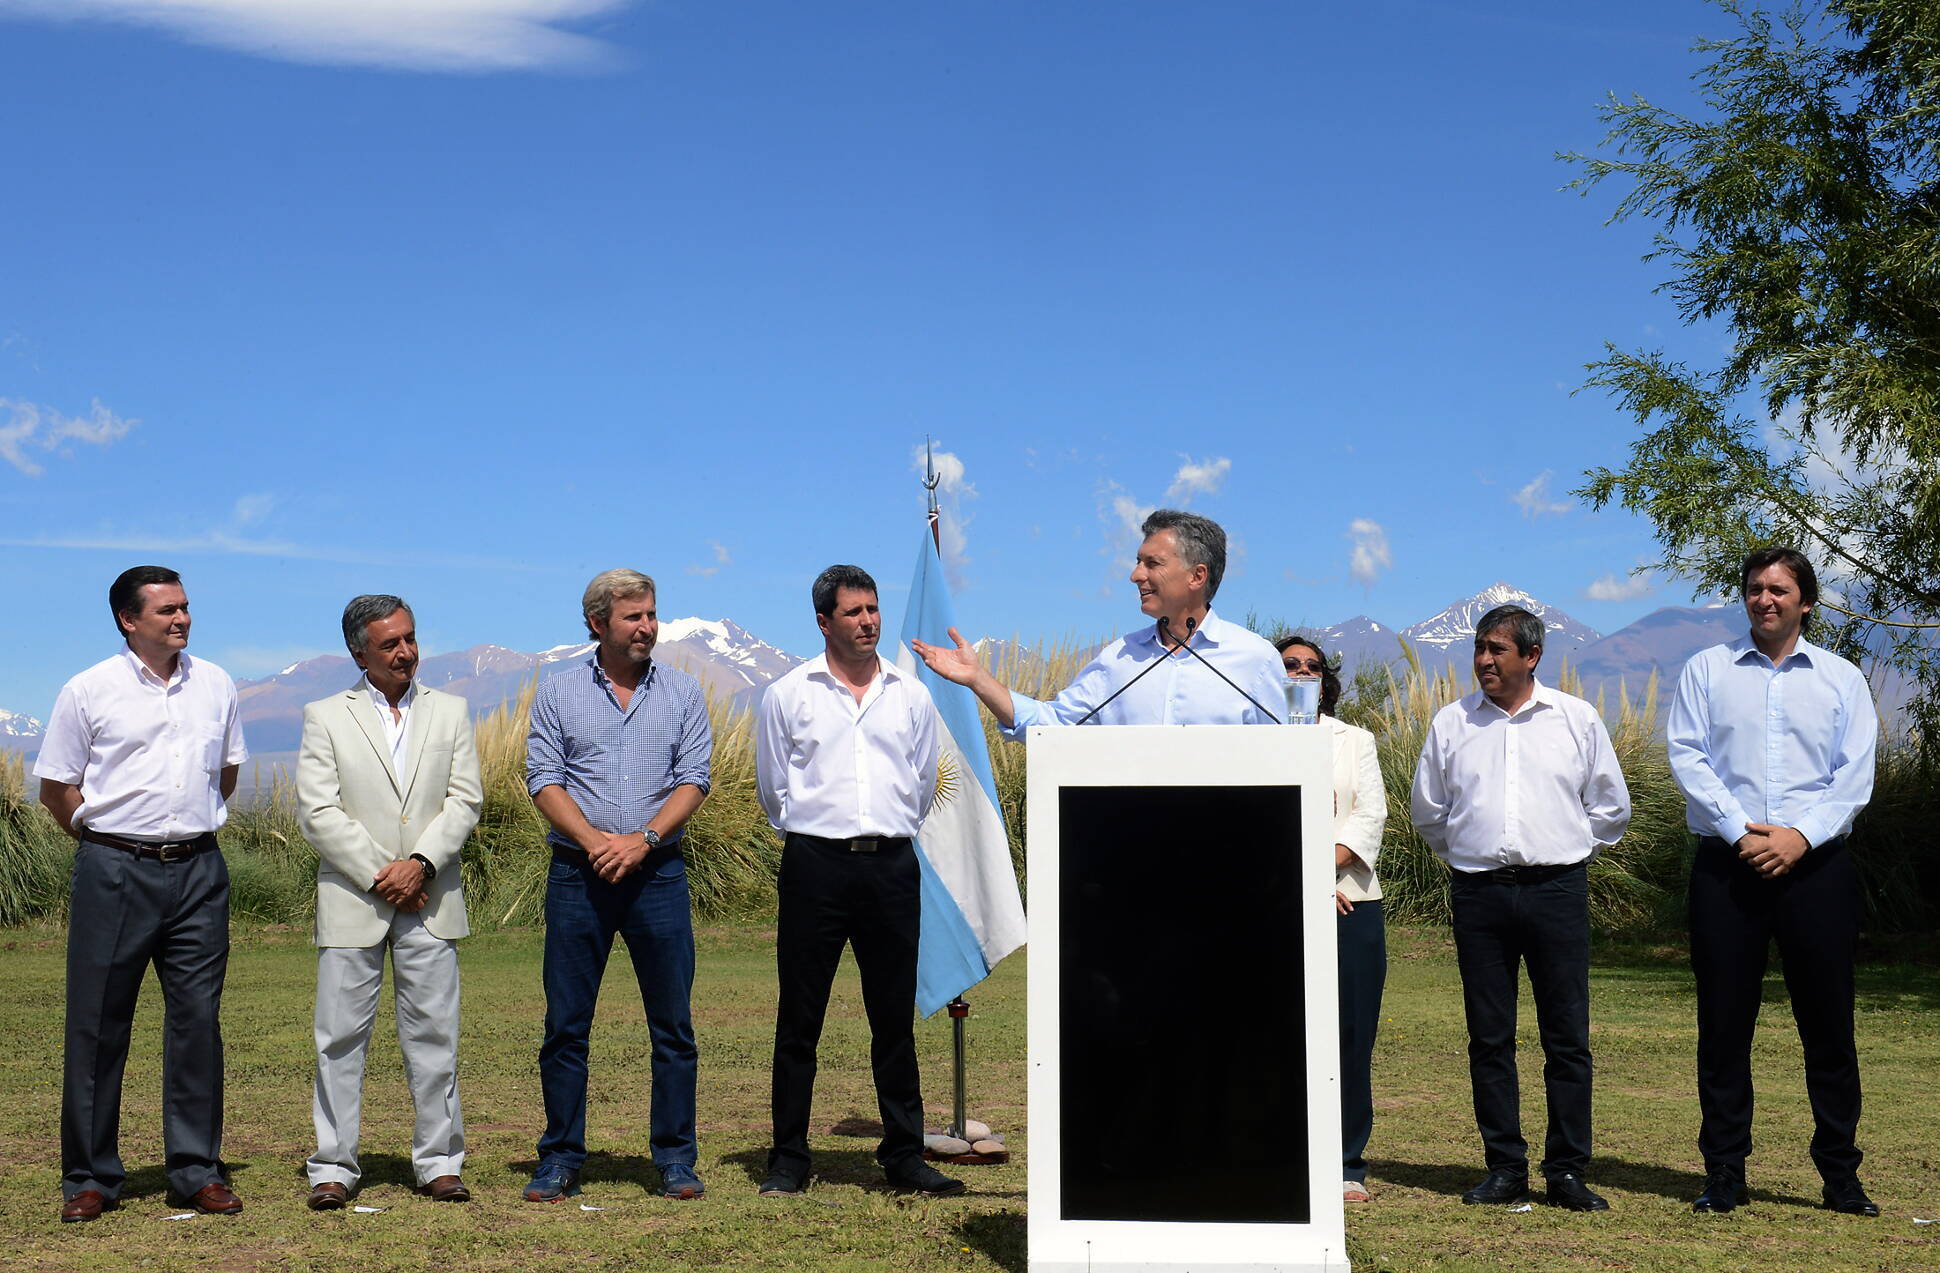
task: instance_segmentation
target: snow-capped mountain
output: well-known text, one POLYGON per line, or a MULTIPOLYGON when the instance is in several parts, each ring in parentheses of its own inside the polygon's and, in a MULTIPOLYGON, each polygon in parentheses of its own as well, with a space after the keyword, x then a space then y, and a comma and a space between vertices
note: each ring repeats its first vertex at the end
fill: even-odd
POLYGON ((26 751, 31 752, 37 750, 44 732, 44 723, 35 717, 0 709, 0 750, 26 751))
POLYGON ((1546 632, 1545 648, 1548 656, 1565 655, 1574 660, 1577 651, 1601 639, 1600 633, 1511 585, 1498 581, 1474 595, 1452 603, 1438 614, 1402 629, 1399 634, 1413 645, 1424 662, 1431 661, 1430 653, 1459 655, 1465 662, 1474 642, 1476 622, 1491 609, 1501 605, 1518 605, 1544 621, 1546 632))
MULTIPOLYGON (((728 621, 685 618, 662 623, 654 658, 696 676, 711 694, 747 706, 763 687, 801 661, 728 621)), ((534 654, 490 644, 424 658, 418 672, 418 683, 467 698, 475 714, 481 715, 516 697, 535 676, 549 676, 581 666, 596 646, 592 641, 557 646, 534 654)), ((354 684, 360 674, 348 656, 322 656, 297 663, 268 678, 237 682, 244 723, 252 753, 291 752, 299 745, 302 705, 354 684)))

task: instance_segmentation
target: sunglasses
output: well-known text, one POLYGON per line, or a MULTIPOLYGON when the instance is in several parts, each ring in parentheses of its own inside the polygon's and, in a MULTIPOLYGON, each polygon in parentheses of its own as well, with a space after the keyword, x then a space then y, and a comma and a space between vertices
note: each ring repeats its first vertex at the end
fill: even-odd
POLYGON ((1283 660, 1283 666, 1288 672, 1297 671, 1319 674, 1325 671, 1325 664, 1319 659, 1302 659, 1294 658, 1283 660))

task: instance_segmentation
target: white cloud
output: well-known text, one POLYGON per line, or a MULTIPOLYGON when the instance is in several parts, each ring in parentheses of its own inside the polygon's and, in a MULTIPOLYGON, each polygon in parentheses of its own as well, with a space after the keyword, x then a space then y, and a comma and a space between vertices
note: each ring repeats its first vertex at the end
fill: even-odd
POLYGON ((559 24, 611 13, 627 6, 632 0, 0 0, 0 17, 106 21, 160 29, 189 41, 284 61, 371 66, 437 72, 481 72, 597 67, 616 61, 612 45, 561 28, 559 24))
POLYGON ((926 446, 914 448, 912 452, 912 470, 921 476, 933 470, 937 481, 936 493, 939 510, 939 551, 949 580, 953 586, 962 587, 970 558, 967 551, 967 530, 974 517, 965 511, 965 501, 977 498, 979 492, 967 480, 963 460, 953 453, 926 446))
POLYGON ((1511 496, 1512 501, 1521 508, 1526 517, 1537 518, 1547 515, 1560 515, 1573 509, 1572 503, 1552 499, 1548 487, 1553 474, 1553 470, 1545 470, 1511 496))
POLYGON ((1380 574, 1392 566, 1392 552, 1385 529, 1372 519, 1358 518, 1352 521, 1345 537, 1350 540, 1350 572, 1353 578, 1364 587, 1371 587, 1380 574))
POLYGON ((1623 602, 1636 600, 1655 592, 1658 585, 1656 580, 1648 573, 1621 575, 1611 572, 1600 576, 1583 589, 1582 595, 1587 600, 1603 602, 1623 602))
POLYGON ((1166 493, 1166 504, 1184 509, 1195 495, 1216 493, 1231 469, 1230 458, 1218 457, 1196 463, 1187 455, 1166 493))
POLYGON ((234 503, 233 520, 238 527, 249 526, 264 519, 274 509, 276 501, 274 496, 268 493, 256 493, 242 496, 234 503))
POLYGON ((0 455, 22 473, 36 478, 44 472, 44 466, 31 457, 30 452, 71 454, 70 442, 104 447, 125 436, 140 421, 118 416, 97 399, 93 400, 88 417, 71 417, 31 402, 0 398, 0 412, 10 413, 10 422, 0 426, 0 455))
POLYGON ((718 573, 722 565, 731 564, 731 555, 729 549, 719 542, 711 539, 706 541, 712 552, 713 564, 704 566, 698 563, 690 563, 686 568, 686 572, 691 575, 710 576, 718 573))

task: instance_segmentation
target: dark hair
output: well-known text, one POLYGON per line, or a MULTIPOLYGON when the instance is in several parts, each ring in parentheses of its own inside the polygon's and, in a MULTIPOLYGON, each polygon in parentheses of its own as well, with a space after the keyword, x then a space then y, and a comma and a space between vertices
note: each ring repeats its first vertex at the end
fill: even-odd
POLYGON ((368 641, 367 629, 369 624, 389 617, 402 609, 407 615, 412 614, 410 606, 397 596, 386 594, 366 594, 355 597, 347 604, 342 617, 342 629, 347 648, 353 655, 360 654, 366 649, 368 641))
POLYGON ((1542 620, 1524 608, 1513 605, 1501 605, 1487 612, 1478 622, 1476 628, 1476 639, 1478 643, 1488 634, 1502 628, 1508 628, 1520 654, 1527 656, 1534 650, 1543 649, 1545 628, 1542 620))
POLYGON ((117 635, 126 640, 129 633, 121 627, 120 618, 123 613, 141 613, 142 606, 141 588, 153 585, 181 584, 178 572, 162 566, 145 565, 130 568, 119 575, 111 586, 109 596, 111 611, 115 621, 117 635))
POLYGON ((1222 580, 1226 562, 1226 535, 1218 524, 1202 516, 1177 510, 1159 509, 1148 515, 1140 526, 1141 533, 1147 537, 1161 530, 1173 530, 1181 556, 1188 566, 1205 565, 1208 570, 1205 593, 1209 604, 1215 595, 1222 580))
POLYGON ((812 599, 816 615, 828 616, 833 615, 838 591, 845 588, 877 594, 879 590, 873 578, 863 569, 855 565, 837 564, 827 568, 818 575, 812 586, 812 599))
MULTIPOLYGON (((1774 565, 1783 566, 1792 574, 1798 587, 1802 601, 1808 606, 1816 607, 1819 599, 1819 587, 1815 570, 1810 561, 1798 550, 1785 546, 1773 546, 1756 551, 1747 556, 1741 569, 1740 598, 1744 596, 1752 575, 1774 565)), ((1804 616, 1802 627, 1809 627, 1813 615, 1808 611, 1804 616)))
POLYGON ((1319 709, 1322 715, 1335 716, 1334 709, 1341 695, 1343 687, 1336 665, 1313 639, 1296 633, 1282 638, 1275 643, 1275 649, 1283 654, 1290 646, 1299 645, 1311 649, 1323 666, 1321 677, 1322 685, 1319 709))

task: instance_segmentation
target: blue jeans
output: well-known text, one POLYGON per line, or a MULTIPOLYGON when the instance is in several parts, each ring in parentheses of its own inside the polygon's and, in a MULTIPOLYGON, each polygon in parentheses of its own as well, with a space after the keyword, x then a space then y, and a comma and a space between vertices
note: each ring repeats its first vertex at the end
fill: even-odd
POLYGON ((637 871, 612 884, 601 879, 583 856, 556 851, 548 876, 543 978, 548 1007, 539 1064, 547 1124, 538 1146, 539 1164, 579 1170, 586 1157, 586 1102, 589 1041, 598 993, 615 934, 624 937, 642 995, 652 1043, 651 1153, 657 1168, 696 1162, 695 1111, 697 1052, 690 1011, 694 951, 688 886, 681 851, 672 847, 650 855, 637 871))

